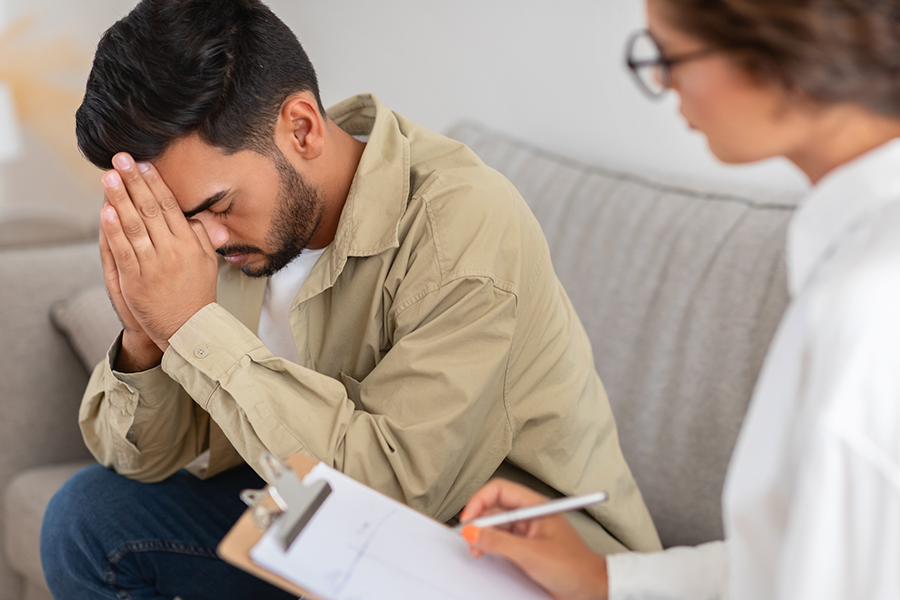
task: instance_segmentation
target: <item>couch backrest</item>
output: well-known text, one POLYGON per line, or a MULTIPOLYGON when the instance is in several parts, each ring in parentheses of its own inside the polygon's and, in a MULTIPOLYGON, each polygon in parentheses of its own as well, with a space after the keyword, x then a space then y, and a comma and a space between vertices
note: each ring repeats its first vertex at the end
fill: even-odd
POLYGON ((90 457, 81 439, 77 420, 78 408, 89 376, 63 335, 53 327, 50 317, 51 307, 55 302, 68 299, 84 288, 103 283, 96 241, 65 245, 1 250, 0 256, 0 333, 4 360, 0 361, 0 406, 4 414, 0 421, 0 489, 13 473, 32 466, 90 457))
POLYGON ((486 163, 510 179, 533 209, 547 237, 555 268, 592 341, 595 362, 616 416, 621 446, 653 516, 664 545, 696 544, 722 537, 720 500, 726 467, 767 347, 787 302, 784 250, 787 223, 798 198, 792 195, 704 193, 661 181, 584 165, 516 141, 473 123, 454 125, 448 135, 469 145, 486 163))

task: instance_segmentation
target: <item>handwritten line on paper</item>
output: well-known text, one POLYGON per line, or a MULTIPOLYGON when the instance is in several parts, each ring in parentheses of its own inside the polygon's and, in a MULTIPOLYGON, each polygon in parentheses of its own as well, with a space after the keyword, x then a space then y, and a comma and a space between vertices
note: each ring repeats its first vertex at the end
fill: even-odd
POLYGON ((361 547, 357 550, 356 555, 348 567, 344 576, 344 580, 336 587, 335 591, 339 594, 350 581, 355 573, 356 568, 366 555, 366 551, 382 527, 389 521, 391 517, 395 515, 397 511, 393 510, 384 517, 381 521, 376 524, 361 547))

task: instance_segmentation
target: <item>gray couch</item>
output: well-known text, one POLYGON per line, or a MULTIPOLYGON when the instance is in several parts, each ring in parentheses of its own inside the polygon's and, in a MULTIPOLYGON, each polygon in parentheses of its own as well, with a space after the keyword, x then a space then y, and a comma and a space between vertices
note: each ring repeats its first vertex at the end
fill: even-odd
MULTIPOLYGON (((616 413, 622 446, 666 545, 694 544, 722 537, 719 498, 727 463, 764 354, 787 300, 783 254, 786 225, 797 198, 747 191, 724 193, 706 185, 685 185, 583 165, 526 145, 468 122, 449 131, 513 181, 535 212, 547 236, 555 266, 592 340, 596 363, 616 413)), ((95 241, 73 244, 0 250, 0 333, 4 355, 0 370, 0 492, 5 504, 0 529, 5 555, 0 564, 0 600, 48 598, 39 563, 38 538, 41 515, 54 490, 88 458, 76 425, 77 409, 88 375, 72 344, 89 364, 100 359, 117 326, 99 287, 101 280, 95 241), (68 329, 69 341, 50 320, 52 306, 59 325, 68 329)))

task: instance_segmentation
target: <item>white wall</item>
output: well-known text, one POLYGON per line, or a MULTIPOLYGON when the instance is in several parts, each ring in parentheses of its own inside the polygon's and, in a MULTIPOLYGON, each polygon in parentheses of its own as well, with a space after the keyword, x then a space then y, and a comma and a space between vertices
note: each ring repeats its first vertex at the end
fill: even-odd
MULTIPOLYGON (((794 168, 776 160, 754 166, 730 167, 718 164, 708 152, 700 135, 689 131, 679 117, 675 97, 658 104, 645 99, 635 87, 623 65, 623 46, 629 33, 642 25, 642 0, 461 0, 450 2, 418 0, 271 0, 270 5, 297 33, 318 70, 324 103, 330 104, 358 92, 372 92, 393 109, 440 132, 460 117, 474 119, 517 137, 578 159, 632 170, 644 170, 790 190, 804 189, 805 181, 794 168)), ((91 48, 103 30, 131 8, 131 0, 4 0, 12 17, 25 11, 40 13, 44 32, 77 34, 87 49, 91 48)), ((37 157, 27 156, 11 176, 18 194, 59 195, 62 188, 73 197, 86 191, 64 181, 63 172, 31 189, 20 181, 31 172, 27 164, 37 157)), ((81 209, 89 203, 92 212, 98 201, 70 201, 81 209)))
POLYGON ((689 132, 677 113, 675 97, 659 104, 648 100, 636 89, 624 65, 623 51, 627 36, 643 24, 643 0, 456 0, 451 3, 418 0, 298 2, 287 0, 271 4, 294 28, 318 69, 325 103, 362 91, 372 91, 391 107, 438 131, 460 117, 473 118, 523 139, 579 159, 627 168, 691 175, 720 180, 750 182, 759 186, 798 189, 806 184, 793 167, 775 162, 751 167, 724 167, 710 155, 700 134, 689 132))

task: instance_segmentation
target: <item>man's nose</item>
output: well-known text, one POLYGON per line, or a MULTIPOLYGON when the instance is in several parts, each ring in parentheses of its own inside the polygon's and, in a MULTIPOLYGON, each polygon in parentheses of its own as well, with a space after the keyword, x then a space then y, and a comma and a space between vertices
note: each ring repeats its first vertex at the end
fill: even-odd
POLYGON ((194 216, 193 218, 201 222, 207 234, 214 249, 218 249, 228 241, 229 235, 228 229, 223 224, 219 223, 209 214, 205 212, 194 216))

